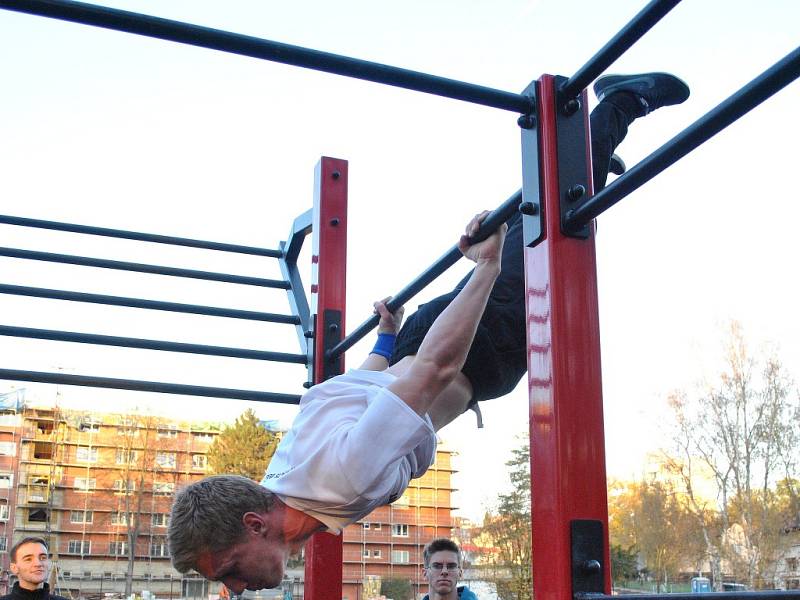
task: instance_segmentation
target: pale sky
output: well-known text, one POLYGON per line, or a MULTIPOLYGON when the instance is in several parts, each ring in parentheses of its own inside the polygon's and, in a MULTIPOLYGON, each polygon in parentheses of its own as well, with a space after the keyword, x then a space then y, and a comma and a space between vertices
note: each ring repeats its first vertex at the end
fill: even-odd
MULTIPOLYGON (((477 210, 496 207, 520 186, 519 131, 512 113, 248 58, 0 10, 0 213, 273 248, 286 238, 293 218, 310 208, 314 166, 322 154, 350 160, 347 330, 366 319, 374 299, 396 292, 454 243, 463 225, 477 210)), ((800 356, 795 243, 800 204, 796 180, 800 84, 794 83, 602 216, 597 237, 604 389, 609 474, 628 477, 640 474, 645 452, 658 446, 666 429, 665 398, 670 391, 715 375, 725 322, 739 318, 755 344, 773 342, 795 376, 800 356)), ((501 0, 497 2, 409 0, 402 3, 359 1, 117 1, 107 5, 408 68, 516 92, 543 73, 570 76, 646 4, 636 1, 501 0)), ((795 48, 800 38, 800 4, 792 0, 771 0, 758 5, 742 0, 685 0, 608 72, 671 71, 693 87, 687 104, 662 110, 635 124, 619 152, 631 166, 795 48)), ((3 367, 300 393, 304 369, 280 364, 0 338, 0 363, 3 367)), ((295 352, 298 346, 291 327, 0 295, 1 324, 295 352)), ((288 306, 284 292, 0 258, 0 282, 286 313, 288 306)), ((460 453, 459 506, 472 518, 506 485, 505 463, 527 423, 527 398, 521 388, 508 397, 483 404, 486 429, 476 430, 471 412, 442 432, 449 445, 460 453)), ((0 225, 1 246, 278 278, 277 261, 0 225)), ((207 418, 236 418, 247 403, 61 387, 64 402, 92 402, 106 411, 131 406, 207 418)), ((461 263, 408 307, 448 289, 469 267, 461 263)), ((294 407, 254 405, 260 416, 290 421, 294 407)), ((358 366, 372 339, 351 349, 347 365, 358 366)), ((56 393, 52 386, 27 386, 43 396, 56 393)), ((0 381, 0 393, 26 384, 0 381)))

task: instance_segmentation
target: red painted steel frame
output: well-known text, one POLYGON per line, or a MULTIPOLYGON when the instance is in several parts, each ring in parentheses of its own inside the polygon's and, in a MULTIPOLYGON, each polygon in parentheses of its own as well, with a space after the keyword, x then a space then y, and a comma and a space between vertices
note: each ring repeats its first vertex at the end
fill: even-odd
POLYGON ((531 458, 532 480, 533 579, 536 600, 567 600, 572 599, 570 521, 577 519, 595 519, 602 522, 604 531, 605 593, 610 592, 607 520, 608 521, 600 360, 600 348, 594 232, 585 240, 567 237, 561 234, 556 146, 554 84, 552 76, 544 75, 539 80, 537 99, 540 133, 540 182, 544 219, 544 239, 536 247, 525 249, 527 308, 531 458))
MULTIPOLYGON (((311 313, 316 316, 314 345, 314 384, 321 381, 326 350, 323 346, 322 315, 324 310, 335 310, 341 313, 340 332, 345 331, 347 217, 347 196, 348 164, 345 160, 323 157, 317 165, 315 172, 315 195, 313 208, 312 298, 311 313)), ((309 600, 342 600, 342 537, 324 533, 313 535, 305 547, 305 570, 304 599, 309 600)), ((340 356, 338 372, 342 372, 344 359, 340 356)))

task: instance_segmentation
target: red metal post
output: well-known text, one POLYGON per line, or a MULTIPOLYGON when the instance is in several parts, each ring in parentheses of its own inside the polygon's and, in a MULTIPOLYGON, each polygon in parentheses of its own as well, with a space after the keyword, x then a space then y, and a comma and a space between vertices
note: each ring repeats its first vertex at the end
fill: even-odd
MULTIPOLYGON (((326 341, 330 343, 331 337, 340 339, 345 329, 346 282, 347 203, 348 164, 345 160, 323 157, 317 165, 315 172, 315 194, 313 211, 311 295, 312 299, 311 312, 315 319, 314 356, 314 383, 319 383, 325 378, 325 374, 342 373, 345 360, 341 356, 332 366, 325 363, 326 341), (336 323, 325 324, 325 313, 332 314, 336 323)), ((311 538, 305 548, 305 570, 304 599, 309 600, 342 600, 342 537, 320 532, 311 538)))
MULTIPOLYGON (((560 229, 559 182, 556 131, 556 110, 554 78, 546 74, 539 79, 537 96, 538 112, 541 199, 544 217, 543 240, 534 247, 525 249, 527 306, 530 423, 532 485, 533 579, 536 600, 572 600, 571 524, 576 520, 596 520, 602 523, 603 580, 606 594, 610 591, 607 520, 607 503, 595 251, 593 226, 587 239, 564 236, 560 229)), ((588 179, 591 183, 591 168, 589 164, 588 179)))

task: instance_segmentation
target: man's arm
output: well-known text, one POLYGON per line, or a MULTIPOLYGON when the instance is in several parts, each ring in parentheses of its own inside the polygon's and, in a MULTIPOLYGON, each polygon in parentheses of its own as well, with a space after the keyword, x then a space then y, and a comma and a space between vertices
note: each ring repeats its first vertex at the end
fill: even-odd
MULTIPOLYGON (((392 297, 388 297, 374 303, 375 312, 380 315, 380 319, 378 327, 378 335, 384 334, 395 336, 399 330, 402 322, 404 311, 404 307, 400 307, 394 313, 390 313, 385 304, 392 297)), ((382 371, 386 369, 389 365, 389 358, 377 353, 371 352, 359 368, 363 370, 382 371)))
POLYGON ((494 283, 500 272, 502 248, 507 227, 505 223, 485 241, 469 246, 468 237, 476 233, 481 223, 489 213, 485 211, 471 220, 459 243, 459 247, 465 256, 477 263, 468 282, 446 309, 438 317, 426 335, 410 368, 387 388, 394 393, 420 415, 426 414, 434 400, 452 382, 463 366, 494 283))

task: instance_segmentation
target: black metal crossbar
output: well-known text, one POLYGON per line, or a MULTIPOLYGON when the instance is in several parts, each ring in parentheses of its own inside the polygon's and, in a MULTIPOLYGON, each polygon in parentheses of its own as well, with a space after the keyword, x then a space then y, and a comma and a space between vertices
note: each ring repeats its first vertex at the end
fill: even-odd
MULTIPOLYGON (((387 308, 392 312, 405 304, 418 293, 458 261, 462 256, 459 246, 455 245, 438 259, 426 270, 393 297, 387 304, 387 308)), ((485 219, 476 235, 472 239, 473 243, 481 241, 485 239, 517 211, 522 200, 522 193, 520 189, 496 209, 485 219)), ((379 321, 379 315, 373 315, 326 353, 326 360, 333 360, 351 347, 378 325, 379 321)))
POLYGON ((195 270, 128 262, 43 252, 4 247, 0 247, 0 256, 60 263, 128 271, 231 283, 269 288, 290 289, 290 284, 286 281, 195 270))
POLYGON ((0 379, 31 382, 139 391, 208 397, 226 399, 232 399, 289 404, 298 404, 300 400, 300 395, 201 386, 113 378, 7 369, 0 369, 0 379))
POLYGON ((568 80, 564 82, 559 91, 564 98, 574 98, 657 23, 673 8, 678 4, 681 0, 653 0, 643 9, 599 51, 568 80))
POLYGON ((243 35, 138 13, 67 0, 0 0, 1 8, 120 31, 302 67, 441 96, 525 114, 534 111, 534 100, 527 96, 382 64, 243 35))
POLYGON ((800 76, 800 48, 797 48, 771 67, 640 162, 592 197, 584 204, 567 214, 566 225, 567 230, 578 230, 606 210, 745 114, 779 91, 800 76))
POLYGON ((283 255, 281 251, 233 244, 162 235, 67 223, 5 215, 0 215, 0 223, 28 227, 125 239, 221 251, 276 258, 281 258, 283 255))
POLYGON ((146 339, 104 335, 0 325, 0 335, 26 338, 132 348, 228 357, 300 364, 307 364, 307 359, 306 355, 247 349, 224 347, 146 339))
POLYGON ((765 591, 725 592, 691 593, 647 594, 632 594, 610 595, 595 593, 574 593, 574 600, 618 600, 626 596, 638 600, 774 600, 800 599, 800 590, 793 591, 775 590, 763 590, 765 591))
POLYGON ((286 324, 298 325, 302 322, 299 316, 276 314, 272 313, 170 302, 97 294, 5 284, 0 284, 0 293, 4 294, 53 299, 118 306, 221 317, 286 324))

